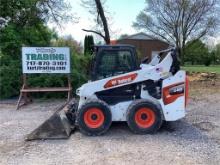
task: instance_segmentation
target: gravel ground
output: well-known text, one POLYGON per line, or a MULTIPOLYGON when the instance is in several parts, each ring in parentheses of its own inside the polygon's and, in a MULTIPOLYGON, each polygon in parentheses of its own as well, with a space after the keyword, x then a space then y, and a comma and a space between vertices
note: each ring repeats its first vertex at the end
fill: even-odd
POLYGON ((15 111, 15 105, 9 104, 0 104, 0 164, 17 164, 21 165, 40 164, 110 164, 170 164, 213 164, 220 165, 220 102, 220 95, 219 86, 206 86, 202 87, 197 85, 192 87, 192 95, 188 109, 188 113, 185 119, 175 122, 165 123, 161 129, 154 135, 135 135, 131 133, 125 123, 114 123, 110 129, 105 135, 97 137, 89 137, 82 135, 77 129, 68 140, 52 140, 25 142, 24 140, 27 134, 29 133, 46 119, 53 113, 55 108, 59 107, 64 102, 61 100, 54 100, 41 102, 37 101, 23 108, 19 111, 15 111))

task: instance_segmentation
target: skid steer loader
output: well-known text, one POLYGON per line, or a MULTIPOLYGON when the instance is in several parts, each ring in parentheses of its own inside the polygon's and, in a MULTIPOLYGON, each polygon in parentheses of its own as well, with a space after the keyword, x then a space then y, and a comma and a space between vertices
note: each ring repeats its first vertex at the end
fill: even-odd
POLYGON ((151 61, 145 59, 139 67, 135 47, 128 45, 105 45, 94 47, 95 56, 92 63, 91 76, 91 80, 76 90, 76 94, 80 97, 72 101, 61 107, 46 121, 38 128, 28 135, 27 140, 42 139, 51 139, 68 138, 76 126, 84 134, 93 136, 104 134, 109 128, 114 121, 122 121, 127 122, 128 126, 132 132, 139 134, 155 133, 161 126, 164 121, 175 121, 184 117, 188 94, 188 82, 185 71, 180 70, 180 68, 175 49, 170 49, 159 52, 151 61))

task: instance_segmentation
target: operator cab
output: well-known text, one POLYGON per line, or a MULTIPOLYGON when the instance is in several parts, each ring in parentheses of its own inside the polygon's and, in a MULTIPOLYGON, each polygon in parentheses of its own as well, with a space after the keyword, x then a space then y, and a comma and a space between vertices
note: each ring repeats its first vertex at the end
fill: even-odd
POLYGON ((137 64, 137 57, 135 47, 131 45, 106 45, 102 46, 96 46, 94 47, 95 55, 92 68, 93 68, 91 76, 91 80, 93 81, 102 79, 115 76, 133 71, 138 70, 139 66, 137 64))

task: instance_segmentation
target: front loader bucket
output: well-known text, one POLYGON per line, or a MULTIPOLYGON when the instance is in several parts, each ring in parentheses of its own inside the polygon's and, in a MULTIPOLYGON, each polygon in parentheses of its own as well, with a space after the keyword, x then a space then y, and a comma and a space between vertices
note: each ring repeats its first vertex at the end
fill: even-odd
POLYGON ((30 140, 51 139, 67 139, 70 135, 72 130, 73 132, 74 128, 74 125, 71 124, 66 115, 65 108, 64 106, 64 108, 60 108, 61 110, 56 111, 53 115, 37 128, 27 136, 26 140, 30 140))

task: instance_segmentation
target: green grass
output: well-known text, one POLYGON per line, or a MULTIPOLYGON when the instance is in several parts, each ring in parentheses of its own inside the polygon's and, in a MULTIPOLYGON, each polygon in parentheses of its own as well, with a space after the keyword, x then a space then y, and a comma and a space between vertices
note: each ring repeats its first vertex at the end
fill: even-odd
POLYGON ((203 66, 201 65, 187 65, 183 67, 181 67, 181 69, 191 72, 215 72, 219 74, 220 74, 220 65, 203 66))

